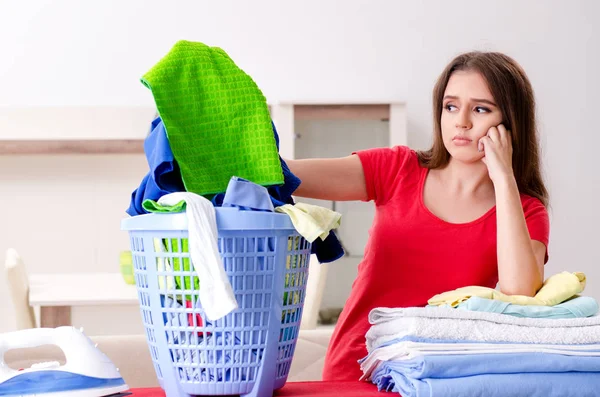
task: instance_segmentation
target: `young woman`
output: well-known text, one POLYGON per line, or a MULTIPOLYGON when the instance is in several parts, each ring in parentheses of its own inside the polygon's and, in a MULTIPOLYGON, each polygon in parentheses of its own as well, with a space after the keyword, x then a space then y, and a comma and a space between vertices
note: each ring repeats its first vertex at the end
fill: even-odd
POLYGON ((486 52, 469 52, 456 57, 442 72, 433 90, 434 136, 432 149, 418 152, 403 146, 365 150, 344 158, 295 160, 287 162, 291 169, 303 182, 294 195, 329 200, 374 200, 376 213, 359 271, 332 338, 325 363, 324 380, 358 380, 361 374, 357 361, 366 355, 365 334, 369 327, 367 315, 375 307, 424 306, 433 295, 468 285, 499 287, 503 293, 533 296, 543 283, 549 233, 548 194, 541 176, 533 90, 522 68, 512 59, 500 53, 486 52))

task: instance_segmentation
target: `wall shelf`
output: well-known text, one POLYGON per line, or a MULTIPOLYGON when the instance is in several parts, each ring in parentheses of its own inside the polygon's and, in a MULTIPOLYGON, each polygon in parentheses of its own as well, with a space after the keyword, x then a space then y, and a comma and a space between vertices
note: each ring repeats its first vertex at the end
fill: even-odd
POLYGON ((30 106, 26 107, 0 107, 0 155, 57 154, 118 154, 143 153, 143 140, 148 132, 148 128, 156 112, 153 107, 135 106, 30 106))
POLYGON ((97 139, 91 140, 62 139, 58 140, 0 140, 0 155, 37 155, 48 154, 53 155, 76 154, 139 154, 144 153, 142 139, 123 139, 101 140, 97 139))

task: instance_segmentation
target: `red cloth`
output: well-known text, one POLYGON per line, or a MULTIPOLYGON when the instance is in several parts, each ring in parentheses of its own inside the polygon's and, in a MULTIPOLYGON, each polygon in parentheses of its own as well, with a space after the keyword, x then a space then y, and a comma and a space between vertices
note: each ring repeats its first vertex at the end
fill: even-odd
MULTIPOLYGON (((187 317, 188 325, 194 327, 202 327, 203 325, 203 321, 200 315, 200 314, 187 313, 187 317), (195 317, 195 322, 194 319, 194 315, 195 317)), ((194 305, 192 301, 186 300, 185 303, 185 307, 189 309, 193 309, 194 305)), ((197 332, 198 337, 199 336, 204 336, 204 332, 197 332)), ((209 335, 212 334, 208 332, 205 334, 209 335)))
MULTIPOLYGON (((476 285, 494 288, 498 282, 496 242, 496 224, 495 207, 478 219, 465 224, 453 224, 443 221, 428 210, 422 200, 423 187, 428 170, 420 166, 415 152, 403 146, 392 148, 380 148, 358 152, 364 171, 369 201, 374 200, 376 207, 376 214, 362 261, 358 269, 358 274, 332 337, 327 354, 323 376, 324 381, 347 381, 358 380, 362 373, 357 361, 366 355, 365 335, 369 328, 368 317, 370 310, 377 307, 406 307, 426 305, 428 299, 437 294, 465 286, 476 285)), ((529 196, 521 195, 527 225, 532 238, 548 245, 549 225, 547 210, 539 200, 529 196)))
MULTIPOLYGON (((274 394, 274 397, 299 397, 303 396, 322 397, 379 397, 382 395, 374 384, 363 382, 290 382, 274 394)), ((154 388, 150 389, 132 389, 132 397, 165 397, 164 391, 159 388, 154 388)))

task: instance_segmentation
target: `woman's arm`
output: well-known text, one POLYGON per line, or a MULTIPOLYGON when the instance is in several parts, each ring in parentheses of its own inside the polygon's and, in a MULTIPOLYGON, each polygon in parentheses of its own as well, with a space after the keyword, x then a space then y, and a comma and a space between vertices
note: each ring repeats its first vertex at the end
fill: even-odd
POLYGON ((497 251, 499 282, 500 288, 503 293, 510 295, 519 295, 534 296, 541 287, 544 277, 544 264, 546 249, 544 244, 535 240, 531 240, 528 230, 517 185, 514 177, 507 177, 501 181, 495 182, 497 221, 497 251))
POLYGON ((510 134, 503 125, 490 128, 486 137, 481 138, 480 143, 483 147, 485 155, 482 161, 487 165, 489 175, 494 185, 496 199, 497 233, 497 253, 499 284, 502 292, 509 295, 522 295, 531 296, 535 295, 543 283, 544 275, 544 264, 546 248, 543 243, 531 240, 525 219, 519 192, 512 167, 512 145, 510 134))
POLYGON ((367 192, 364 173, 361 161, 357 155, 352 155, 344 158, 289 160, 285 160, 291 170, 302 182, 298 189, 294 193, 295 196, 335 201, 367 200, 367 192))

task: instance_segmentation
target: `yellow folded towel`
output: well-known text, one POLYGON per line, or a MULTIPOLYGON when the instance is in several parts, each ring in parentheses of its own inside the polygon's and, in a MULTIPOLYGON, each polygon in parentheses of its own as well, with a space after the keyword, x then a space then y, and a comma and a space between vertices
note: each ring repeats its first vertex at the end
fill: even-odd
POLYGON ((446 292, 434 296, 428 301, 429 305, 449 305, 454 307, 473 296, 501 301, 521 305, 532 305, 553 306, 559 304, 580 293, 584 290, 586 282, 586 277, 584 273, 578 272, 561 272, 550 277, 545 281, 542 287, 534 297, 518 295, 506 295, 497 290, 491 288, 476 286, 469 286, 446 292))
POLYGON ((308 241, 312 243, 319 237, 324 240, 332 229, 336 229, 340 226, 341 214, 323 207, 302 203, 297 203, 294 205, 287 204, 276 208, 275 211, 289 215, 294 226, 298 232, 308 241))

